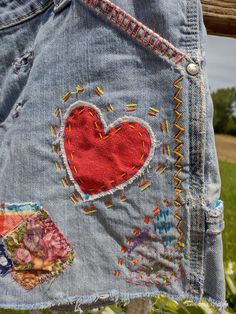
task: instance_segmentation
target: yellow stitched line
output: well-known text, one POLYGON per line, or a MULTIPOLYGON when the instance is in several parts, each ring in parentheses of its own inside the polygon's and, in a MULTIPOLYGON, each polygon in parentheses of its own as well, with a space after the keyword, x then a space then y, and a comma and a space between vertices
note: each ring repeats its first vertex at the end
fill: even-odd
POLYGON ((182 231, 183 224, 183 220, 179 213, 181 208, 183 207, 183 205, 181 201, 181 194, 183 191, 182 186, 181 188, 182 183, 182 179, 180 177, 182 170, 183 170, 182 161, 184 158, 183 154, 181 152, 184 143, 183 142, 180 137, 184 133, 185 129, 185 128, 181 126, 181 122, 180 121, 182 116, 182 112, 179 111, 179 107, 181 106, 183 102, 180 96, 181 91, 182 93, 183 87, 178 84, 183 81, 183 76, 180 77, 180 78, 175 81, 173 85, 177 90, 176 95, 175 93, 174 100, 176 101, 176 105, 174 111, 176 115, 174 123, 175 128, 179 131, 177 133, 175 136, 176 148, 175 146, 174 152, 177 157, 175 164, 175 166, 177 170, 174 176, 174 180, 176 181, 174 203, 177 208, 174 214, 174 216, 178 221, 177 228, 179 235, 179 237, 177 243, 182 249, 185 245, 182 240, 183 240, 183 229, 182 231))

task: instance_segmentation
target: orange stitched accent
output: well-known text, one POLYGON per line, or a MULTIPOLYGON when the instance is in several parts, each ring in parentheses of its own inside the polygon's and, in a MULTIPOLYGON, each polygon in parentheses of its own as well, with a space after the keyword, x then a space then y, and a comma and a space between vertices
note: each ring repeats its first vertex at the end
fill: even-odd
POLYGON ((52 153, 60 154, 59 153, 59 149, 58 145, 52 144, 52 153))
POLYGON ((127 198, 125 194, 123 192, 120 196, 120 200, 123 202, 127 200, 127 198))
POLYGON ((79 199, 75 192, 70 196, 71 201, 75 204, 78 203, 79 199))
POLYGON ((128 252, 128 248, 126 246, 122 246, 121 249, 122 254, 123 253, 127 253, 128 252))
POLYGON ((50 131, 52 135, 56 135, 57 133, 57 129, 55 125, 51 125, 50 130, 50 131))
POLYGON ((76 93, 81 93, 85 91, 83 90, 85 90, 83 86, 77 85, 75 89, 76 93))
POLYGON ((103 96, 104 94, 104 92, 102 88, 97 86, 95 89, 95 94, 96 92, 97 96, 103 96))
POLYGON ((79 114, 83 113, 85 111, 85 107, 83 110, 82 108, 79 112, 79 114))
POLYGON ((110 112, 114 111, 114 106, 113 108, 112 104, 108 104, 106 107, 108 112, 110 112))
POLYGON ((105 140, 109 138, 108 134, 107 136, 103 137, 103 140, 105 140))
POLYGON ((184 247, 183 238, 183 220, 181 216, 180 215, 180 211, 183 206, 181 199, 181 194, 183 191, 182 186, 181 188, 182 183, 182 179, 180 177, 181 174, 183 169, 182 163, 181 163, 184 158, 183 153, 182 155, 181 150, 183 146, 183 142, 181 138, 180 138, 183 133, 184 133, 185 129, 185 128, 181 126, 181 122, 180 121, 182 116, 182 112, 179 111, 179 107, 181 106, 183 102, 180 96, 181 91, 182 93, 183 87, 178 84, 183 81, 183 76, 180 77, 180 78, 175 81, 173 85, 177 90, 176 95, 175 93, 174 100, 176 101, 176 105, 174 111, 176 115, 174 123, 175 128, 179 131, 177 133, 175 136, 175 141, 177 145, 176 146, 174 150, 174 153, 177 157, 175 164, 176 170, 177 170, 174 176, 174 180, 176 181, 174 203, 177 208, 174 214, 174 216, 178 221, 177 228, 179 235, 178 241, 177 242, 178 246, 182 248, 184 247))
POLYGON ((80 178, 78 178, 79 183, 83 184, 85 182, 80 178))
POLYGON ((61 181, 64 187, 67 188, 65 187, 69 186, 69 183, 67 179, 66 178, 62 178, 61 181))
POLYGON ((158 205, 156 208, 154 208, 152 212, 153 212, 155 216, 159 215, 160 211, 160 209, 158 205))
POLYGON ((115 134, 121 130, 121 127, 120 127, 113 133, 115 134))
POLYGON ((149 224, 151 222, 151 218, 148 216, 147 215, 144 219, 144 223, 149 224))
POLYGON ((133 229, 133 234, 137 236, 138 235, 140 234, 141 229, 138 227, 137 227, 133 229))
POLYGON ((131 237, 128 237, 126 240, 128 244, 132 244, 133 240, 131 237))
POLYGON ((141 158, 140 156, 140 160, 141 162, 144 158, 144 154, 142 154, 141 158))
POLYGON ((59 162, 55 162, 55 166, 56 170, 61 170, 61 168, 62 168, 60 163, 59 162))
POLYGON ((139 260, 140 259, 137 258, 133 259, 133 263, 134 265, 138 265, 139 264, 139 260))
POLYGON ((120 277, 121 271, 114 271, 114 276, 116 277, 120 277))
POLYGON ((69 101, 70 96, 71 98, 72 92, 70 91, 66 93, 62 96, 62 99, 65 103, 68 99, 69 101))
POLYGON ((55 113, 56 117, 59 117, 61 113, 61 110, 58 106, 55 110, 54 115, 55 113))

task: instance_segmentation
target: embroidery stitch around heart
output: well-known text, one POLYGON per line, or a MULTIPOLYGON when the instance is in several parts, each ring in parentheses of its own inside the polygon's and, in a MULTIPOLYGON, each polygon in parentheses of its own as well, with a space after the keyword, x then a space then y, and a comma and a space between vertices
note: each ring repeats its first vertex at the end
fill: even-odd
POLYGON ((77 101, 70 106, 63 117, 59 135, 59 139, 61 151, 60 153, 65 165, 68 175, 76 190, 81 196, 84 201, 91 201, 123 189, 141 175, 147 167, 153 157, 156 144, 156 140, 153 132, 148 123, 138 117, 126 116, 118 119, 111 124, 107 125, 99 108, 90 103, 82 101, 77 101), (123 167, 126 171, 121 172, 119 179, 116 172, 123 167), (143 149, 142 156, 138 159, 136 155, 143 149), (106 184, 100 185, 102 179, 107 180, 106 184), (115 180, 107 177, 114 175, 115 180), (131 167, 132 162, 134 162, 134 166, 131 167))

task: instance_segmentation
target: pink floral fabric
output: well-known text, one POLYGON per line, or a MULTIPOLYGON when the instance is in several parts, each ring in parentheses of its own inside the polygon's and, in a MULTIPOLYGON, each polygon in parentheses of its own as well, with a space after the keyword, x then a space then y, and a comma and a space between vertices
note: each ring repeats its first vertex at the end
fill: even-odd
POLYGON ((68 242, 44 209, 41 209, 40 211, 30 217, 25 221, 20 224, 11 232, 7 234, 4 239, 4 243, 10 258, 12 259, 13 263, 12 275, 14 279, 26 289, 32 289, 37 285, 59 274, 69 264, 73 261, 75 253, 69 242, 68 242))

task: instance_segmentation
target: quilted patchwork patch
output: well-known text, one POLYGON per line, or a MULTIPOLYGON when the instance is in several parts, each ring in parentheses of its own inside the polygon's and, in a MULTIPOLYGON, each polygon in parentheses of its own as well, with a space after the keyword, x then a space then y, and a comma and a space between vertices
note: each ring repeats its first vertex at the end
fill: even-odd
POLYGON ((6 203, 1 203, 0 206, 0 236, 4 236, 7 232, 9 232, 14 229, 15 226, 19 223, 39 210, 40 207, 38 203, 20 203, 22 204, 14 203, 10 204, 6 203))
POLYGON ((42 207, 39 211, 22 222, 12 231, 4 237, 4 243, 8 254, 14 264, 13 268, 11 273, 14 279, 26 289, 31 289, 40 283, 52 278, 64 270, 67 265, 73 261, 74 257, 74 252, 69 242, 65 238, 51 219, 46 211, 42 207))
POLYGON ((134 117, 122 117, 110 125, 106 124, 100 111, 96 106, 85 102, 79 101, 70 106, 64 118, 64 122, 61 129, 62 134, 60 143, 63 158, 66 165, 68 174, 84 201, 96 199, 102 196, 112 193, 117 190, 122 189, 143 173, 153 156, 155 144, 155 140, 154 135, 149 125, 141 119, 134 117))

